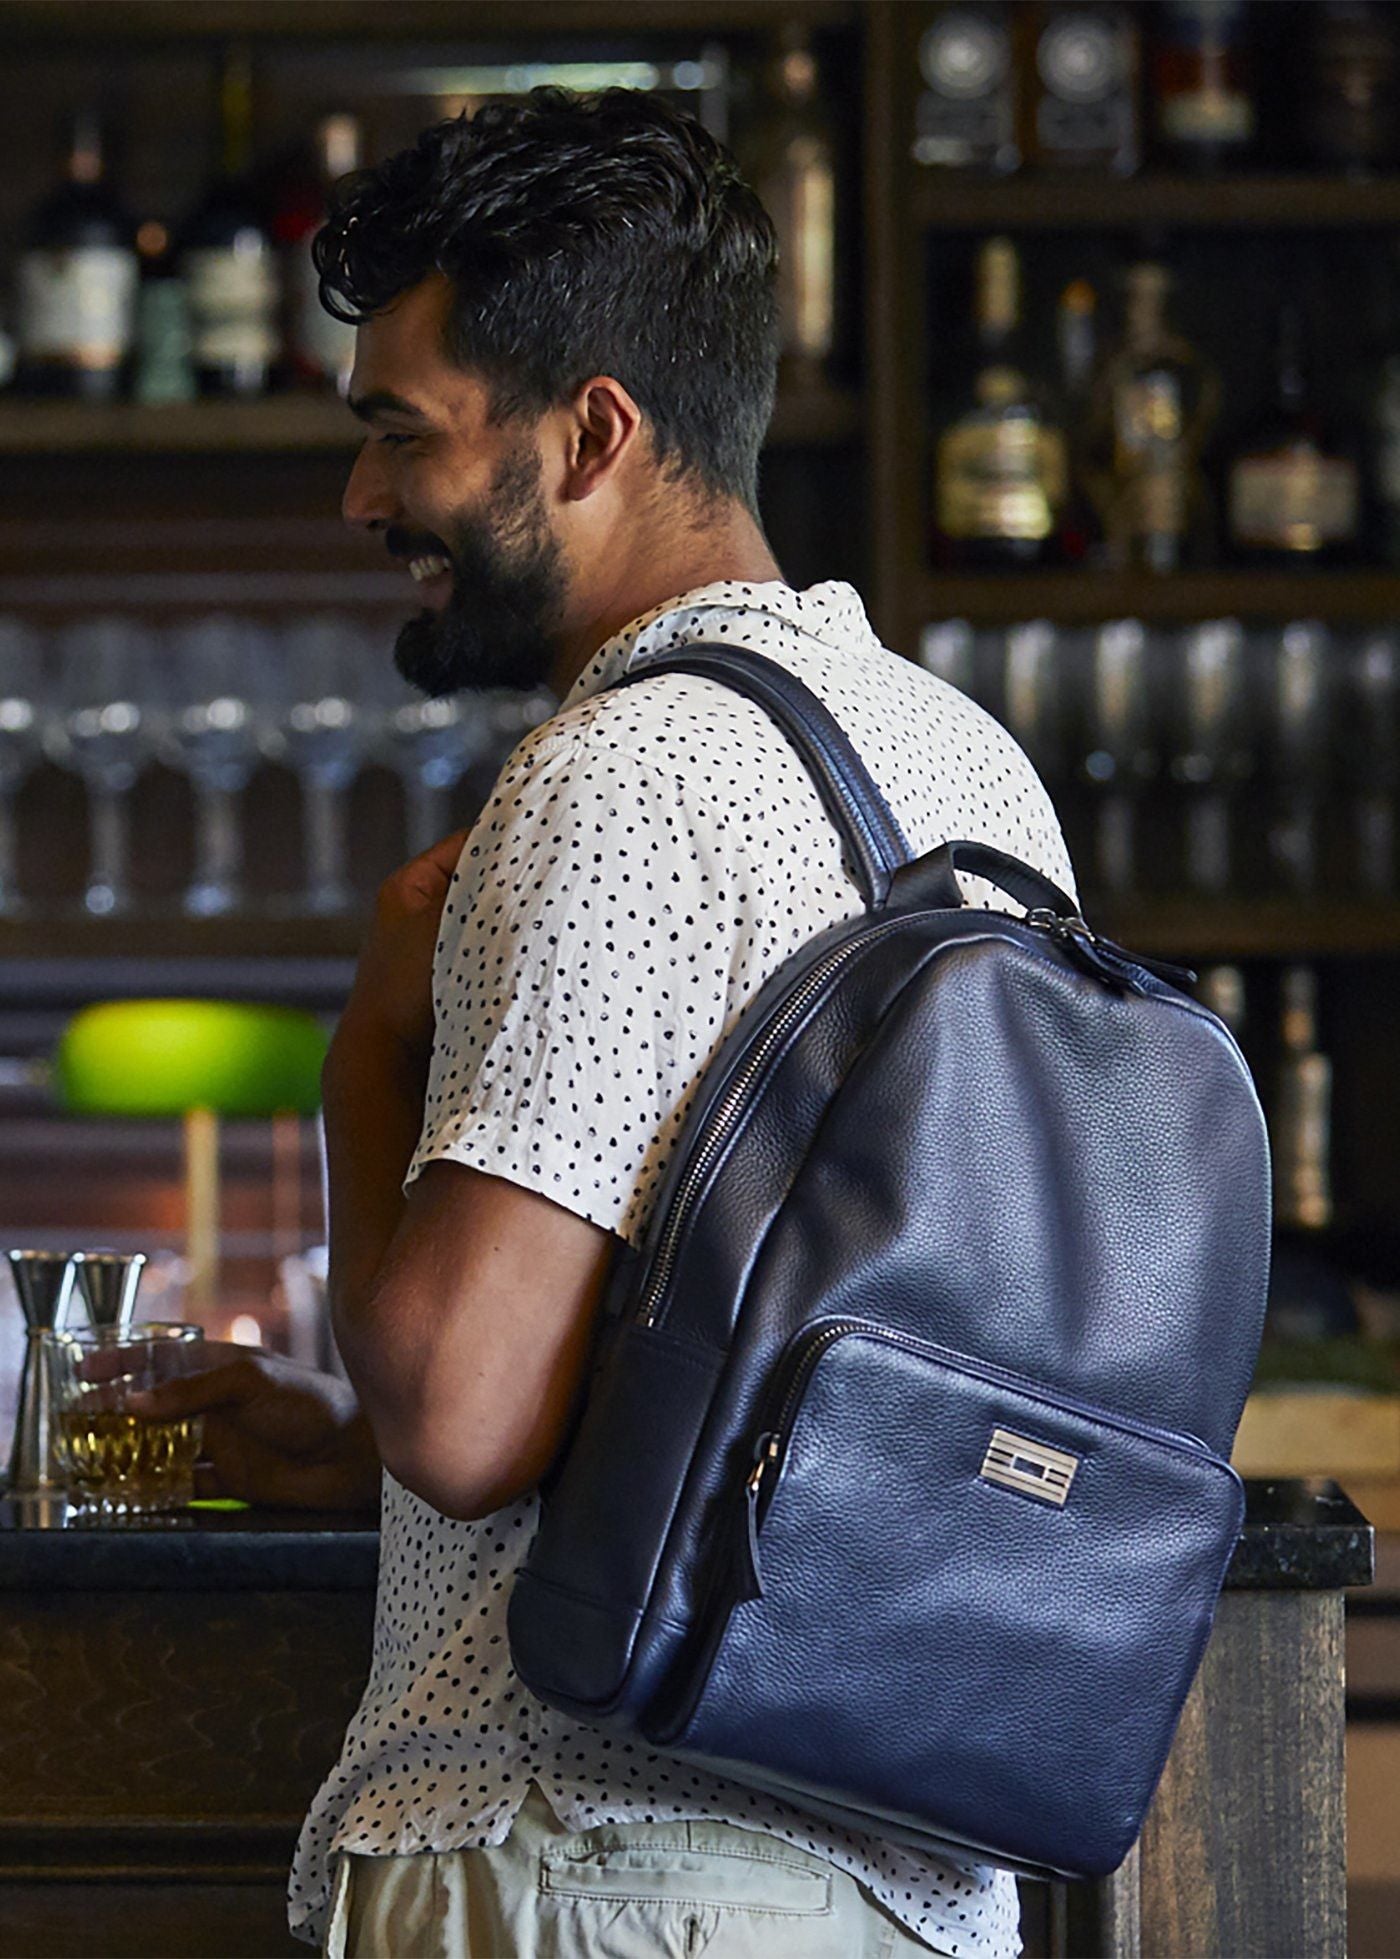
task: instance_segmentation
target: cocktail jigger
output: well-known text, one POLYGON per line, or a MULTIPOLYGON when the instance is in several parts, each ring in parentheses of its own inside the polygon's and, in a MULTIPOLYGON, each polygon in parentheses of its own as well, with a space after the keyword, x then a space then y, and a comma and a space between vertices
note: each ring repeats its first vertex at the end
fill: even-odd
POLYGON ((122 1254, 106 1252, 77 1252, 72 1260, 77 1286, 94 1329, 112 1327, 123 1331, 131 1324, 142 1271, 146 1262, 146 1254, 122 1254))
POLYGON ((19 1495, 61 1490, 64 1481, 56 1472, 53 1445, 52 1387, 44 1342, 45 1333, 62 1325, 74 1283, 73 1262, 68 1254, 12 1249, 6 1253, 28 1331, 16 1425, 9 1466, 9 1493, 19 1495))

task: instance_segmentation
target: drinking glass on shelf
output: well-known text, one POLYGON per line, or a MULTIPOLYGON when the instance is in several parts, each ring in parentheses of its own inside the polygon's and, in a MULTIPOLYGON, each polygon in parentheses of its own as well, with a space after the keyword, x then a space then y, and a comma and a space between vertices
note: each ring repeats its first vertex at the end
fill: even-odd
POLYGON ((15 916, 25 909, 17 880, 15 796, 41 753, 40 731, 43 705, 43 683, 40 635, 25 622, 12 614, 0 616, 0 916, 15 916))
POLYGON ((1294 621, 1259 642, 1265 658, 1264 693, 1271 808, 1267 831, 1270 864, 1279 880, 1296 894, 1311 892, 1317 885, 1320 811, 1326 785, 1331 654, 1330 632, 1320 621, 1294 621))
POLYGON ((1346 665, 1346 722, 1342 752, 1347 756, 1348 778, 1347 789, 1353 803, 1352 846, 1355 852, 1355 882, 1371 897, 1388 897, 1396 886, 1396 793, 1400 770, 1400 715, 1396 714, 1400 691, 1400 639, 1393 630, 1363 634, 1350 648, 1346 665))
POLYGON ((406 843, 409 856, 418 855, 452 830, 450 794, 467 770, 491 748, 493 736, 488 710, 479 694, 468 692, 431 700, 402 685, 385 702, 381 737, 384 756, 403 780, 406 806, 406 843))
POLYGON ((379 730, 369 636, 354 618, 330 613, 298 617, 281 631, 275 685, 277 721, 264 732, 264 750, 283 758, 300 779, 306 823, 307 877, 299 905, 314 914, 341 914, 353 909, 356 897, 349 877, 346 828, 348 792, 379 730))
POLYGON ((1093 852, 1096 878, 1103 891, 1119 897, 1134 891, 1140 882, 1139 813, 1142 795, 1157 766, 1150 739, 1151 721, 1146 630, 1136 618, 1105 622, 1094 635, 1090 654, 1085 715, 1086 752, 1081 766, 1094 794, 1093 852))
POLYGON ((920 640, 919 658, 921 666, 968 697, 976 698, 975 634, 969 621, 959 618, 928 623, 923 629, 920 640))
POLYGON ((497 768, 501 766, 527 733, 556 712, 559 703, 549 687, 541 686, 533 689, 493 689, 475 697, 482 703, 490 736, 490 746, 495 749, 497 768))
POLYGON ((1005 633, 1003 677, 1003 720, 1041 777, 1052 782, 1063 778, 1066 724, 1062 637, 1050 622, 1042 619, 1011 626, 1005 633))
POLYGON ((129 911, 133 900, 129 884, 129 795, 152 751, 154 733, 152 650, 150 631, 131 619, 115 615, 87 617, 66 628, 59 636, 57 686, 44 726, 44 741, 52 757, 83 775, 89 791, 92 833, 91 867, 83 901, 88 912, 103 916, 129 911))
POLYGON ((171 760, 188 774, 196 796, 195 873, 181 904, 193 916, 212 916, 236 910, 244 903, 242 838, 237 801, 260 760, 259 730, 270 673, 269 633, 253 621, 230 614, 216 614, 178 625, 168 637, 162 744, 171 760))
POLYGON ((1215 896, 1226 893, 1235 870, 1232 804, 1234 788, 1250 768, 1244 732, 1244 630, 1237 619, 1219 619, 1183 630, 1177 648, 1174 750, 1169 772, 1181 791, 1185 882, 1192 888, 1215 896))

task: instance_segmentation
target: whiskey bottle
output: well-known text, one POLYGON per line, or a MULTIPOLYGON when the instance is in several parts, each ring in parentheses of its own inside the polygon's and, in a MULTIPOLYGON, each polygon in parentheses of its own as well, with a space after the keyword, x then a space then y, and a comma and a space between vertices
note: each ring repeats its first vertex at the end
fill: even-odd
POLYGON ((940 6, 919 40, 918 63, 924 87, 916 106, 915 161, 934 167, 980 170, 1000 175, 1017 169, 1023 159, 1017 132, 1019 101, 1011 9, 989 0, 987 4, 947 4, 940 6))
POLYGON ((17 270, 18 386, 23 392, 100 400, 115 397, 123 387, 134 335, 138 271, 133 225, 106 180, 101 128, 95 115, 83 111, 70 122, 62 183, 35 209, 17 270))
POLYGON ((1166 0, 1157 19, 1151 69, 1158 146, 1168 160, 1188 168, 1212 171, 1228 167, 1248 154, 1256 134, 1256 109, 1245 0, 1166 0))
POLYGON ((1035 35, 1032 79, 1035 162, 1048 167, 1095 168, 1126 176, 1138 167, 1141 155, 1139 104, 1139 27, 1130 9, 1118 4, 1049 5, 1035 35))
POLYGON ((810 385, 821 380, 833 348, 835 313, 835 172, 833 132, 821 98, 819 67, 805 30, 790 26, 784 30, 779 50, 768 65, 764 77, 768 111, 751 165, 754 187, 774 221, 779 243, 778 302, 782 380, 789 385, 810 385))
POLYGON ((973 372, 966 399, 937 439, 935 473, 935 557, 946 565, 1018 567, 1047 562, 1057 553, 1061 520, 1069 488, 1065 437, 1030 374, 1021 343, 1020 261, 1013 242, 995 237, 983 243, 977 259, 973 372))
POLYGON ((315 125, 310 148, 294 157, 274 200, 269 229, 280 260, 283 314, 282 378, 293 385, 347 393, 355 348, 355 327, 330 315, 320 303, 318 276, 312 256, 312 242, 325 217, 329 191, 336 181, 360 167, 362 143, 361 124, 353 114, 337 111, 322 116, 315 125))
POLYGON ((1168 574, 1205 553, 1210 511, 1199 457, 1218 410, 1220 389, 1217 374, 1169 323, 1166 310, 1173 275, 1159 263, 1140 263, 1128 272, 1123 342, 1102 366, 1095 388, 1087 450, 1090 484, 1099 507, 1109 562, 1116 567, 1168 574))
POLYGON ((1355 461, 1334 442, 1316 410, 1306 366, 1302 315, 1297 305, 1289 301, 1279 312, 1274 370, 1274 400, 1264 421, 1246 440, 1228 471, 1228 533, 1233 552, 1243 560, 1300 564, 1322 562, 1351 556, 1357 547, 1360 515, 1359 473, 1355 461))
POLYGON ((245 50, 233 49, 224 60, 220 89, 221 166, 181 236, 180 258, 190 322, 192 364, 198 393, 208 396, 250 396, 267 392, 277 351, 278 284, 272 242, 264 226, 248 180, 251 146, 251 64, 245 50))

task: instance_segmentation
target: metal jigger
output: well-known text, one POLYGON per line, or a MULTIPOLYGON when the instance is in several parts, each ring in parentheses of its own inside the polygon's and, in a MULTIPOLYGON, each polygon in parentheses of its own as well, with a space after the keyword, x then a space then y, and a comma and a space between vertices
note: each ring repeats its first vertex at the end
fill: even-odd
POLYGON ((78 1288, 93 1329, 113 1328, 124 1332, 132 1322, 141 1275, 146 1261, 146 1254, 121 1254, 109 1252, 79 1252, 73 1255, 72 1264, 78 1288))
POLYGON ((73 1262, 68 1254, 12 1249, 6 1253, 28 1330, 17 1421, 9 1468, 9 1493, 20 1497, 60 1491, 64 1481, 54 1473, 52 1386, 44 1346, 44 1333, 62 1325, 73 1287, 73 1262))

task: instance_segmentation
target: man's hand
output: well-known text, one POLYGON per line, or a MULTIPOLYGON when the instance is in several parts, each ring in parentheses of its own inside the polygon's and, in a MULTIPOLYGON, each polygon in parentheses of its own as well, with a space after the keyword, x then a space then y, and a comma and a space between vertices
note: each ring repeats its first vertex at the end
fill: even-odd
POLYGON ((360 954, 355 981, 341 1026, 352 1029, 360 1017, 399 1040, 407 1055, 426 1062, 433 1040, 432 967, 443 907, 467 834, 463 829, 442 840, 390 876, 379 888, 372 924, 360 954))
POLYGON ((204 1417, 203 1462, 196 1475, 200 1496, 232 1496, 254 1504, 311 1509, 369 1509, 377 1503, 381 1468, 369 1427, 347 1383, 267 1351, 211 1341, 198 1349, 199 1371, 168 1380, 131 1401, 149 1418, 204 1417))

